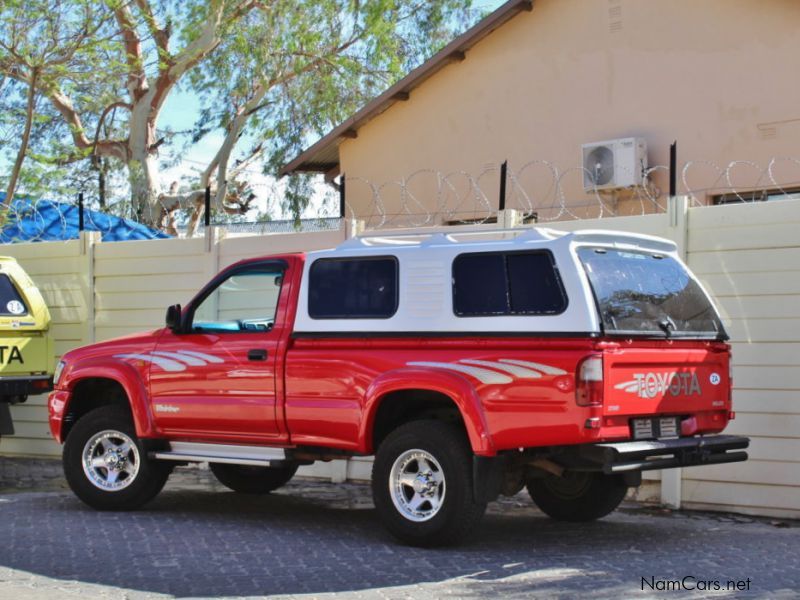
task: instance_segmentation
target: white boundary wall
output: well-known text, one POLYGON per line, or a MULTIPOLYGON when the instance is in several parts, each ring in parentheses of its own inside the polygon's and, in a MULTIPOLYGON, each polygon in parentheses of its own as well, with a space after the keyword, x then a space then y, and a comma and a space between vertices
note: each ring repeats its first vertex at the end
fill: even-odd
MULTIPOLYGON (((676 470, 647 474, 648 483, 639 495, 671 505, 800 518, 800 201, 792 200, 688 209, 686 198, 675 198, 663 214, 562 222, 541 225, 568 230, 597 228, 633 231, 674 239, 689 264, 719 304, 734 347, 734 408, 738 415, 727 432, 752 436, 751 459, 745 463, 676 470)), ((334 247, 346 238, 342 231, 225 238, 213 227, 204 239, 101 243, 92 235, 62 243, 17 244, 4 246, 2 253, 15 256, 44 293, 52 314, 57 355, 77 346, 162 325, 167 305, 186 301, 220 269, 243 258, 284 252, 305 251, 334 247)), ((49 438, 44 395, 12 408, 17 435, 0 440, 0 455, 58 456, 61 449, 49 438)), ((304 473, 338 479, 369 479, 370 459, 355 459, 304 467, 304 473)), ((506 210, 498 220, 504 225, 514 224, 515 214, 506 210)), ((480 226, 460 229, 485 229, 494 227, 480 226)))

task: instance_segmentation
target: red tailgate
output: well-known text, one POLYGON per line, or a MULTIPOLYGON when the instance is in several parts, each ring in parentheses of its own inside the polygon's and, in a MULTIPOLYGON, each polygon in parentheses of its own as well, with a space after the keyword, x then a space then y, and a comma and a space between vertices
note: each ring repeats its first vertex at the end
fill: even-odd
POLYGON ((609 417, 621 415, 638 416, 665 414, 689 416, 712 411, 723 411, 727 421, 727 413, 730 409, 729 353, 727 344, 715 342, 684 342, 676 341, 659 343, 631 342, 607 349, 604 353, 604 415, 609 417))

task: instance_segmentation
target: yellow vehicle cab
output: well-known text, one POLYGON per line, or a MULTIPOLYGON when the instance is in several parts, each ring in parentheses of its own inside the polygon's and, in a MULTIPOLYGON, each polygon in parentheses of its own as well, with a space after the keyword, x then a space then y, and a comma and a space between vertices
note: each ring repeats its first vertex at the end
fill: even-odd
POLYGON ((14 433, 9 406, 26 400, 29 395, 44 393, 52 389, 52 376, 54 364, 53 340, 50 331, 50 313, 39 290, 13 257, 0 257, 0 436, 14 433))

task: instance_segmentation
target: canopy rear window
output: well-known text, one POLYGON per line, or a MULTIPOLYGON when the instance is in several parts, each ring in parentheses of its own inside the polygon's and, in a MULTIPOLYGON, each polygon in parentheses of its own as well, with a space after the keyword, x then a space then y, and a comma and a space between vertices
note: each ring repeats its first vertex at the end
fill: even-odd
POLYGON ((726 338, 724 329, 709 299, 683 265, 670 256, 652 252, 623 250, 599 247, 583 247, 576 250, 588 276, 596 299, 605 333, 632 335, 638 334, 672 337, 726 338))
POLYGON ((4 274, 0 274, 0 316, 17 316, 27 314, 28 310, 23 299, 8 276, 4 274))

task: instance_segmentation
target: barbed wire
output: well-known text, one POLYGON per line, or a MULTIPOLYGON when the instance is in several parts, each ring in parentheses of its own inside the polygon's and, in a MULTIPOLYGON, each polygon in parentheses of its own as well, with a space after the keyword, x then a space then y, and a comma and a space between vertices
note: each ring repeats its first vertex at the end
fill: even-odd
MULTIPOLYGON (((369 229, 430 226, 443 224, 486 223, 494 221, 499 207, 501 164, 491 164, 476 174, 463 171, 445 173, 431 169, 421 169, 400 180, 377 183, 364 177, 346 176, 347 213, 364 220, 369 229)), ((669 168, 663 165, 652 166, 635 173, 621 166, 616 167, 615 180, 639 181, 638 185, 619 187, 595 185, 596 176, 582 165, 564 169, 546 160, 532 160, 514 169, 509 167, 506 174, 505 207, 521 211, 524 220, 543 222, 660 213, 666 211, 669 168)), ((722 167, 712 161, 688 161, 676 172, 677 194, 689 196, 693 207, 713 203, 748 202, 785 197, 800 198, 800 157, 773 157, 764 168, 754 161, 742 160, 731 161, 722 167)))
MULTIPOLYGON (((496 222, 500 205, 500 180, 503 169, 502 164, 488 164, 476 174, 465 171, 445 173, 432 169, 420 169, 399 180, 380 182, 357 176, 346 176, 345 215, 362 220, 368 229, 422 227, 446 224, 478 224, 496 222)), ((639 181, 639 185, 620 188, 594 185, 595 175, 580 165, 563 170, 547 160, 531 160, 515 168, 509 164, 505 174, 505 208, 519 210, 524 222, 546 223, 567 220, 661 213, 666 210, 669 169, 663 165, 652 166, 635 174, 617 166, 616 178, 639 181)), ((765 166, 749 160, 735 160, 721 166, 713 161, 697 160, 686 162, 676 172, 677 194, 689 196, 692 207, 715 203, 750 202, 788 198, 800 199, 800 157, 772 157, 765 166)), ((105 241, 161 238, 169 235, 131 216, 130 206, 119 208, 127 217, 87 208, 82 214, 77 204, 20 198, 8 205, 0 202, 0 243, 76 239, 81 229, 100 232, 105 241)), ((304 219, 211 221, 235 234, 261 234, 332 230, 342 228, 342 219, 329 215, 340 212, 331 207, 331 188, 320 183, 325 188, 317 191, 309 213, 319 215, 304 219)), ((267 185, 267 211, 278 206, 286 188, 277 180, 267 185)), ((176 224, 179 235, 188 236, 185 222, 176 224)), ((202 224, 194 235, 202 235, 205 228, 202 224)), ((263 188, 264 182, 256 182, 252 187, 263 188)))

